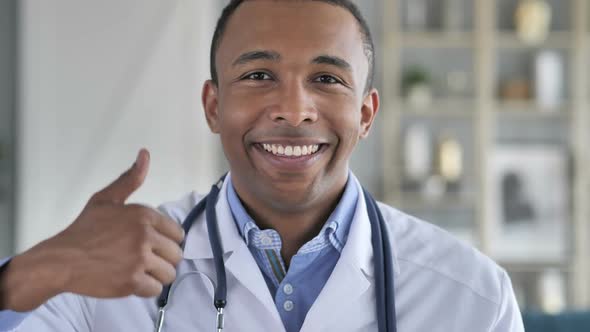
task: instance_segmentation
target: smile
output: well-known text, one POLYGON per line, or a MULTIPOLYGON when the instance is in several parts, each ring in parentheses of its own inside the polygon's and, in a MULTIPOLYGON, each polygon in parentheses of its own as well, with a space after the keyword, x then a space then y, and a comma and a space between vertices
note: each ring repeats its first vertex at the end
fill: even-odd
POLYGON ((300 145, 286 145, 284 146, 280 144, 261 144, 264 150, 276 156, 296 157, 312 155, 318 152, 320 145, 316 144, 298 146, 300 145))
POLYGON ((322 143, 302 142, 291 142, 287 141, 279 143, 275 141, 266 143, 262 142, 254 144, 256 155, 263 164, 271 165, 272 169, 289 172, 304 172, 309 170, 310 168, 321 160, 324 153, 328 148, 329 144, 322 143))

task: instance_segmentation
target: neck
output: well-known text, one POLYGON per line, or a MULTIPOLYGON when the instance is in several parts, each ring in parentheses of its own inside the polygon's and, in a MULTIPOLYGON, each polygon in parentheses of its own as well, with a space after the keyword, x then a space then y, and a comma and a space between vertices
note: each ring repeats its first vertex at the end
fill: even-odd
POLYGON ((296 204, 299 206, 290 206, 284 209, 276 208, 278 204, 268 204, 243 191, 233 182, 236 191, 249 215, 254 219, 258 227, 262 229, 273 229, 279 233, 282 242, 281 255, 286 265, 289 266, 291 259, 303 245, 315 237, 320 231, 328 218, 337 205, 344 191, 347 178, 331 187, 330 191, 319 195, 306 204, 296 204))

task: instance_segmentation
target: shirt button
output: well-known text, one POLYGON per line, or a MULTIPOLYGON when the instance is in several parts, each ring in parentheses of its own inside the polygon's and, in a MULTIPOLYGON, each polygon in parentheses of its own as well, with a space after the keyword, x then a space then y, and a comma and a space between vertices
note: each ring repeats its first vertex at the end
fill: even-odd
POLYGON ((288 283, 286 284, 285 284, 283 288, 283 292, 287 295, 291 295, 293 293, 293 289, 294 290, 292 285, 288 283))
POLYGON ((293 302, 289 300, 288 300, 284 302, 283 309, 284 307, 285 311, 287 311, 289 312, 293 310, 294 306, 293 302))
POLYGON ((268 236, 264 235, 261 237, 261 241, 263 245, 271 245, 272 243, 272 239, 268 236))

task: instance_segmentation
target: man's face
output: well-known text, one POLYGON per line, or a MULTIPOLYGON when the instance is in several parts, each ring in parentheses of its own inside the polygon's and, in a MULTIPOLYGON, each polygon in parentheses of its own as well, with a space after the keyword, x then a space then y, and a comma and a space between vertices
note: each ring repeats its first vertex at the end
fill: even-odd
POLYGON ((268 1, 247 1, 241 5, 230 19, 216 55, 218 86, 208 81, 203 90, 203 101, 208 122, 213 132, 220 134, 222 144, 232 172, 232 180, 241 195, 251 195, 276 208, 299 208, 307 206, 336 188, 341 190, 347 178, 349 158, 359 139, 366 136, 378 107, 378 97, 375 90, 364 93, 368 71, 368 61, 365 55, 358 23, 346 9, 320 2, 268 1))

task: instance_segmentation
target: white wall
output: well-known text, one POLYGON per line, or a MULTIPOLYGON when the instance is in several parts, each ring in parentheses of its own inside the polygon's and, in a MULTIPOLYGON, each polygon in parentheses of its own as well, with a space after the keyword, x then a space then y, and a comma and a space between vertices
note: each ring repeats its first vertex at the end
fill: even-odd
POLYGON ((139 148, 148 147, 152 154, 152 164, 146 183, 131 200, 155 205, 194 189, 205 191, 221 172, 218 168, 220 155, 217 139, 207 129, 200 103, 200 90, 203 82, 208 76, 208 55, 211 37, 218 9, 214 0, 111 0, 91 1, 69 0, 21 0, 21 40, 19 133, 17 205, 17 250, 21 251, 64 228, 76 217, 91 194, 106 185, 131 165, 139 148))

